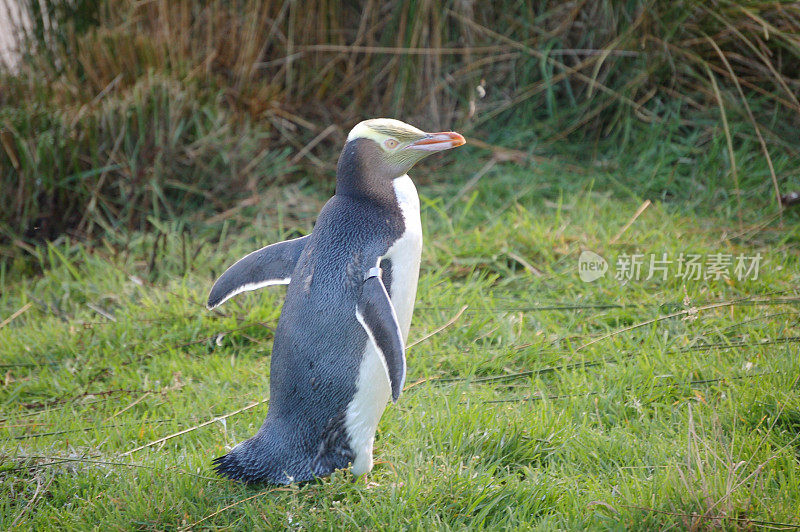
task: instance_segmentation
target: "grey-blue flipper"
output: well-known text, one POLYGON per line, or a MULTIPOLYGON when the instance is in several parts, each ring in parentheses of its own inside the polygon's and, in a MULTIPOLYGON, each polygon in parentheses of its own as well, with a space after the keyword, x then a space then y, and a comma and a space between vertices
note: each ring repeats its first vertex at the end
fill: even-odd
POLYGON ((308 240, 309 235, 273 244, 255 251, 247 255, 228 268, 217 280, 211 290, 207 303, 208 309, 213 309, 235 295, 245 291, 255 290, 264 287, 279 284, 288 284, 296 264, 308 240))
POLYGON ((365 278, 357 308, 356 316, 385 362, 391 387, 393 403, 397 401, 403 388, 406 375, 406 369, 405 346, 395 311, 381 278, 381 269, 376 267, 370 269, 365 278))

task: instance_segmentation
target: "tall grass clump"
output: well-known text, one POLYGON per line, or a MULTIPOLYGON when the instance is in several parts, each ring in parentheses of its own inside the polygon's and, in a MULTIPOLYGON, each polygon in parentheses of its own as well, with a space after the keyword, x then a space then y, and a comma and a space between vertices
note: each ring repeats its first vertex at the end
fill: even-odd
POLYGON ((12 167, 22 177, 5 197, 3 228, 6 235, 19 234, 39 238, 53 238, 66 229, 91 235, 96 226, 105 231, 145 229, 149 218, 174 218, 207 204, 225 208, 222 198, 246 198, 258 192, 257 183, 279 178, 286 162, 283 152, 270 144, 267 133, 253 128, 246 123, 236 125, 216 100, 202 102, 195 94, 175 81, 152 75, 144 77, 118 98, 105 99, 94 106, 83 107, 70 116, 44 106, 29 110, 4 109, 2 115, 5 130, 3 140, 12 167))
MULTIPOLYGON (((719 179, 741 200, 741 190, 766 190, 768 200, 794 179, 775 159, 799 156, 800 101, 800 6, 795 2, 731 1, 539 2, 297 2, 239 0, 234 2, 3 0, 7 12, 22 12, 19 62, 0 73, 0 107, 2 186, 20 193, 0 219, 5 233, 32 232, 42 219, 59 219, 44 235, 91 226, 82 222, 87 206, 110 203, 108 186, 139 187, 141 171, 185 186, 204 182, 191 158, 169 164, 169 177, 147 161, 165 160, 146 150, 162 134, 140 129, 138 135, 153 135, 140 147, 119 140, 99 116, 120 108, 168 125, 174 99, 186 121, 208 121, 204 126, 172 122, 178 130, 163 130, 176 149, 194 154, 207 125, 210 145, 249 143, 256 146, 234 155, 244 163, 220 173, 221 203, 257 174, 239 175, 237 168, 259 171, 243 162, 266 148, 289 147, 317 171, 331 169, 319 156, 340 145, 350 125, 368 116, 399 116, 426 128, 453 127, 498 144, 592 159, 624 150, 639 152, 642 132, 651 139, 668 130, 682 143, 676 162, 721 140, 726 166, 719 179), (736 153, 745 149, 757 154, 765 171, 738 172, 736 153), (165 106, 151 106, 158 94, 145 95, 154 79, 176 93, 165 106), (72 198, 65 213, 63 195, 72 198), (73 143, 85 137, 82 150, 73 143), (158 118, 144 109, 165 114, 158 118)), ((151 209, 138 202, 139 220, 126 209, 105 208, 105 224, 137 226, 151 209)), ((185 204, 155 190, 134 193, 159 199, 146 204, 178 213, 185 204)))

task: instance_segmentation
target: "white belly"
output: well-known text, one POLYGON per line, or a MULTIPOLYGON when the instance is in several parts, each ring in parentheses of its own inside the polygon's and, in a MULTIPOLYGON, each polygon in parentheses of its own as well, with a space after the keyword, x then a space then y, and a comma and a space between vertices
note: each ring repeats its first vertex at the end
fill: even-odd
MULTIPOLYGON (((404 217, 405 232, 391 247, 383 258, 390 259, 392 267, 392 280, 389 295, 395 310, 405 343, 407 341, 416 295, 422 244, 422 234, 418 194, 409 176, 405 175, 393 181, 396 196, 404 217)), ((347 410, 346 424, 351 446, 355 456, 351 469, 352 473, 358 476, 371 471, 373 464, 372 456, 374 436, 379 420, 391 396, 391 388, 384 362, 372 342, 368 340, 356 384, 357 391, 347 410)))

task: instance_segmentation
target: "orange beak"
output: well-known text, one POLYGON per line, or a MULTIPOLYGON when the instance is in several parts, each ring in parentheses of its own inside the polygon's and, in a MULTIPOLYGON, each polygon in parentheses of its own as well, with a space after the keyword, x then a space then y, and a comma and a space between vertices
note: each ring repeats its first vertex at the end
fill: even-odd
POLYGON ((423 138, 408 145, 406 149, 411 149, 434 152, 447 150, 466 144, 464 137, 460 134, 455 132, 439 132, 428 134, 423 138))

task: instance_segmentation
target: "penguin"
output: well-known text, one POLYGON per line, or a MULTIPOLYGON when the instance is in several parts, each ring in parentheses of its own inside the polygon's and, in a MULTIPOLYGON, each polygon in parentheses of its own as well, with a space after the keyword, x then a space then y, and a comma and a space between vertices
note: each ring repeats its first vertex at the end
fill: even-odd
POLYGON ((373 440, 379 420, 390 399, 396 403, 402 391, 406 375, 405 349, 416 296, 422 241, 419 201, 415 185, 406 173, 425 156, 465 144, 465 138, 456 132, 427 133, 398 120, 382 118, 362 121, 350 131, 338 161, 335 194, 323 207, 311 234, 270 245, 244 256, 221 275, 211 289, 207 308, 212 309, 239 293, 272 285, 289 284, 273 341, 270 375, 270 397, 266 419, 256 434, 213 461, 217 474, 246 483, 288 484, 306 482, 348 467, 357 478, 373 468, 373 440))

